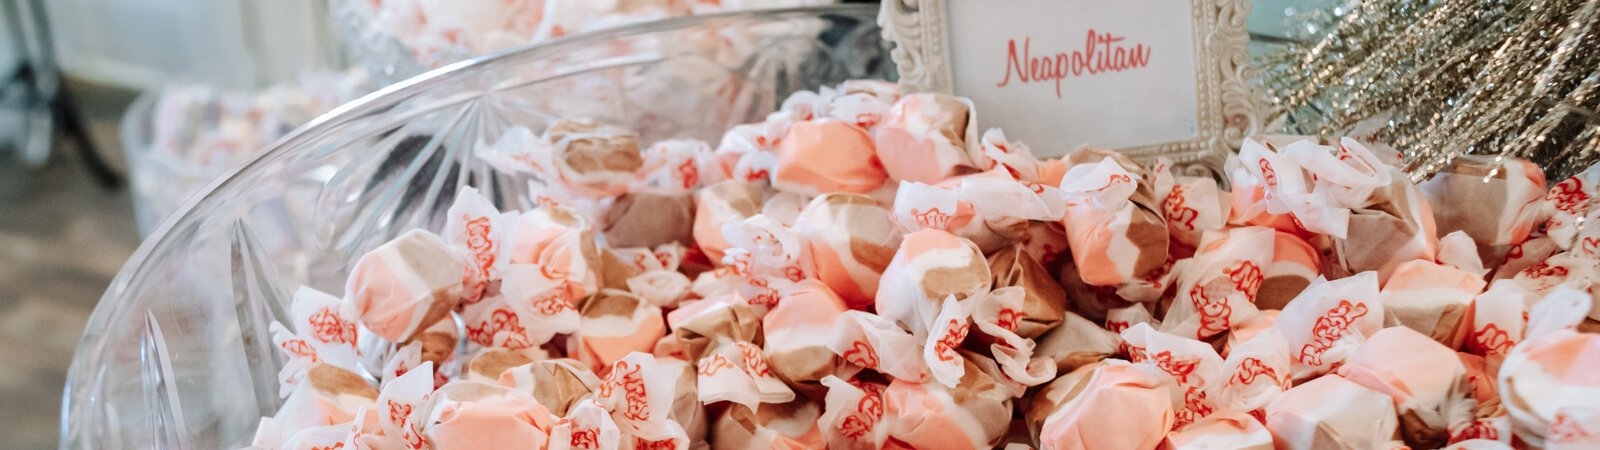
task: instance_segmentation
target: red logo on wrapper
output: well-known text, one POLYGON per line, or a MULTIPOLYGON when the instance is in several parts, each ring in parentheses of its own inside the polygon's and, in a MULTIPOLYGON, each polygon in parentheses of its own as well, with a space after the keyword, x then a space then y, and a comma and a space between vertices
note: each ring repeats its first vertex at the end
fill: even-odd
POLYGON ((1367 305, 1354 303, 1348 300, 1341 300, 1339 304, 1325 313, 1316 321, 1312 331, 1311 340, 1303 346, 1297 358, 1302 363, 1314 366, 1319 366, 1323 364, 1322 355, 1325 351, 1332 347, 1333 343, 1344 337, 1355 321, 1368 313, 1367 305))
POLYGON ((945 333, 936 342, 934 348, 934 352, 937 359, 947 362, 955 360, 957 356, 954 351, 966 337, 968 332, 969 324, 955 319, 951 319, 950 324, 945 333))
POLYGON ((866 368, 876 368, 878 364, 879 360, 875 352, 867 343, 860 341, 856 341, 852 343, 852 347, 841 355, 848 362, 866 368))
POLYGON ((308 323, 312 329, 314 336, 322 343, 337 343, 348 344, 353 347, 356 345, 356 328, 353 323, 340 319, 334 311, 332 306, 323 308, 308 318, 308 323))
POLYGON ((949 223, 951 216, 941 211, 937 208, 930 208, 926 211, 922 211, 916 208, 912 208, 910 212, 917 224, 924 227, 935 229, 944 229, 949 223))

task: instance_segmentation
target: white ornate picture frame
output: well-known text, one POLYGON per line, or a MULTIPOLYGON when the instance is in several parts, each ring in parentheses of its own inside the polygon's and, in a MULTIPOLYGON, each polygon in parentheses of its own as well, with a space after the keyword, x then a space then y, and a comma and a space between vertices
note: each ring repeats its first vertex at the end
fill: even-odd
MULTIPOLYGON (((1141 21, 1153 12, 1168 23, 1185 20, 1182 15, 1190 15, 1193 57, 1193 118, 1187 117, 1188 98, 1180 99, 1182 107, 1165 109, 1180 120, 1157 121, 1154 142, 1140 142, 1123 145, 1094 142, 1095 136, 1083 136, 1087 144, 1109 147, 1145 162, 1160 157, 1170 158, 1182 174, 1218 175, 1226 153, 1237 150, 1243 138, 1259 133, 1265 109, 1262 97, 1249 82, 1256 75, 1249 62, 1245 24, 1251 4, 1247 0, 884 0, 879 18, 885 38, 896 43, 891 56, 898 66, 901 85, 906 92, 940 92, 972 98, 978 105, 979 127, 1002 126, 1010 138, 1015 120, 984 123, 985 103, 971 92, 960 92, 952 62, 962 56, 951 54, 958 47, 973 47, 972 41, 999 39, 994 35, 1058 34, 1075 25, 1070 21, 1109 17, 1118 19, 1140 13, 1141 21), (1058 28, 1044 28, 1030 15, 1049 14, 1068 24, 1058 28), (1016 22, 1033 22, 1035 30, 1017 29, 1016 22), (952 36, 960 29, 983 36, 952 36), (1096 10, 1089 14, 1077 14, 1086 8, 1096 10)), ((987 65, 1018 52, 1014 48, 1004 54, 990 45, 976 52, 987 65)), ((1056 156, 1071 149, 1047 146, 1020 136, 1041 157, 1056 156)), ((1000 103, 1002 109, 1073 108, 1078 106, 1040 106, 1015 101, 1014 96, 1000 103)), ((1094 96, 1085 105, 1113 100, 1117 93, 1082 92, 1078 95, 1094 96)), ((1189 60, 1184 59, 1156 76, 1165 77, 1187 77, 1171 67, 1187 68, 1189 60)), ((1168 40, 1183 39, 1183 27, 1170 27, 1168 40)), ((1055 97, 1061 98, 1061 75, 1055 75, 1055 97)), ((1094 27, 1089 25, 1089 46, 1094 47, 1094 27)), ((1012 75, 1013 66, 1006 59, 1007 81, 1012 75)), ((1131 107, 1159 108, 1166 105, 1135 105, 1131 107)), ((1150 103, 1149 96, 1129 100, 1150 103)), ((1132 128, 1151 124, 1127 123, 1132 128)), ((1174 83, 1144 83, 1162 86, 1174 83)), ((1179 92, 1191 92, 1186 85, 1179 92)), ((1122 130, 1123 137, 1134 132, 1122 130)))

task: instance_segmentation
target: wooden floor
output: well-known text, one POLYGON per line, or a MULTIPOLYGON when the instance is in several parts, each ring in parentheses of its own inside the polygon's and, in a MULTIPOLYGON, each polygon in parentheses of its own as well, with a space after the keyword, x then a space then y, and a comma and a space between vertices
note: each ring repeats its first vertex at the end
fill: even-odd
MULTIPOLYGON (((49 162, 40 167, 25 167, 8 153, 0 152, 0 449, 44 449, 56 447, 63 382, 73 351, 89 315, 108 284, 139 243, 131 205, 126 188, 105 189, 94 182, 70 145, 59 144, 49 162)), ((84 85, 71 85, 89 119, 99 149, 120 172, 122 167, 121 149, 117 144, 117 122, 132 94, 84 85)))

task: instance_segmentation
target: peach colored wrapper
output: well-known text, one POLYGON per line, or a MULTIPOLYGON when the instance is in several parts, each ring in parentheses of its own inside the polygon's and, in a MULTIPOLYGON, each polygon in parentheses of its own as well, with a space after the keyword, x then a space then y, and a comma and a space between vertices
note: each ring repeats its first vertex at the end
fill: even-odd
POLYGON ((733 221, 737 221, 759 214, 769 195, 765 188, 759 185, 735 180, 728 180, 708 186, 696 192, 696 212, 694 216, 693 235, 698 246, 712 261, 721 261, 724 252, 730 245, 723 236, 723 224, 733 221))
POLYGON ((458 381, 440 388, 434 395, 424 434, 429 449, 470 449, 509 446, 521 448, 539 448, 548 444, 548 432, 554 420, 549 411, 527 394, 495 385, 473 382, 458 381))
POLYGON ((647 302, 628 292, 616 290, 604 290, 585 302, 579 311, 580 321, 577 329, 567 341, 568 355, 588 364, 591 369, 597 371, 610 366, 631 353, 650 351, 658 340, 666 334, 667 328, 660 308, 647 302))
MULTIPOLYGON (((1501 367, 1498 376, 1499 390, 1510 415, 1513 430, 1517 438, 1534 446, 1549 448, 1584 448, 1597 444, 1595 436, 1600 436, 1600 407, 1600 377, 1594 369, 1600 362, 1600 335, 1560 329, 1540 333, 1536 327, 1525 341, 1513 348, 1501 367)), ((1530 327, 1535 327, 1534 318, 1530 318, 1530 327)), ((1557 299, 1547 299, 1542 302, 1561 301, 1557 299)))
POLYGON ((847 309, 845 303, 825 285, 815 280, 805 280, 788 289, 779 304, 762 319, 764 350, 774 374, 796 390, 809 391, 814 398, 821 398, 822 388, 819 383, 822 378, 838 373, 843 362, 828 346, 835 323, 847 309))
POLYGON ((877 156, 891 179, 933 184, 953 176, 974 172, 987 167, 981 163, 982 154, 978 152, 977 130, 974 116, 975 110, 967 99, 934 93, 918 93, 904 96, 893 105, 887 118, 875 128, 874 138, 877 156))
POLYGON ((1403 326, 1386 328, 1377 332, 1352 354, 1338 370, 1340 377, 1391 397, 1399 417, 1399 426, 1403 440, 1414 448, 1438 448, 1448 443, 1449 431, 1458 421, 1470 420, 1471 416, 1457 415, 1455 411, 1470 409, 1476 401, 1471 395, 1472 386, 1466 368, 1453 350, 1414 330, 1403 326))
POLYGON ((1518 158, 1501 161, 1487 155, 1465 155, 1455 159, 1430 179, 1418 185, 1431 205, 1440 234, 1462 230, 1478 244, 1482 258, 1496 264, 1510 246, 1526 241, 1543 210, 1547 189, 1544 173, 1533 162, 1518 158))
MULTIPOLYGON (((1595 206, 1600 199, 1600 165, 1592 165, 1584 171, 1554 184, 1545 195, 1541 214, 1542 228, 1554 244, 1562 250, 1583 247, 1588 243, 1579 238, 1580 230, 1593 227, 1583 227, 1583 223, 1594 219, 1595 206)), ((1595 240, 1600 243, 1600 237, 1595 240)))
POLYGON ((1162 372, 1114 360, 1081 367, 1071 374, 1059 378, 1034 395, 1026 420, 1031 424, 1037 424, 1037 440, 1043 449, 1094 449, 1109 448, 1155 450, 1173 425, 1174 406, 1181 399, 1171 377, 1162 372))
POLYGON ((1274 448, 1272 436, 1265 426, 1252 416, 1237 411, 1223 410, 1197 421, 1185 429, 1168 434, 1162 448, 1173 450, 1227 449, 1250 450, 1269 450, 1274 448))
POLYGON ((884 422, 889 438, 903 443, 911 448, 929 448, 972 449, 991 448, 1003 437, 1008 428, 1012 414, 1011 395, 991 377, 962 357, 968 366, 961 382, 951 388, 932 383, 917 383, 901 380, 893 380, 883 392, 884 422))
POLYGON ((1486 285, 1481 276, 1456 268, 1442 265, 1429 261, 1417 260, 1404 263, 1397 267, 1380 294, 1386 315, 1393 317, 1399 324, 1420 332, 1452 348, 1459 347, 1466 337, 1464 320, 1468 319, 1474 297, 1483 290, 1486 285))
POLYGON ((866 193, 876 190, 887 181, 888 176, 874 151, 874 143, 865 131, 855 125, 829 118, 794 123, 779 143, 778 156, 772 175, 773 186, 780 190, 809 195, 837 192, 866 193))

